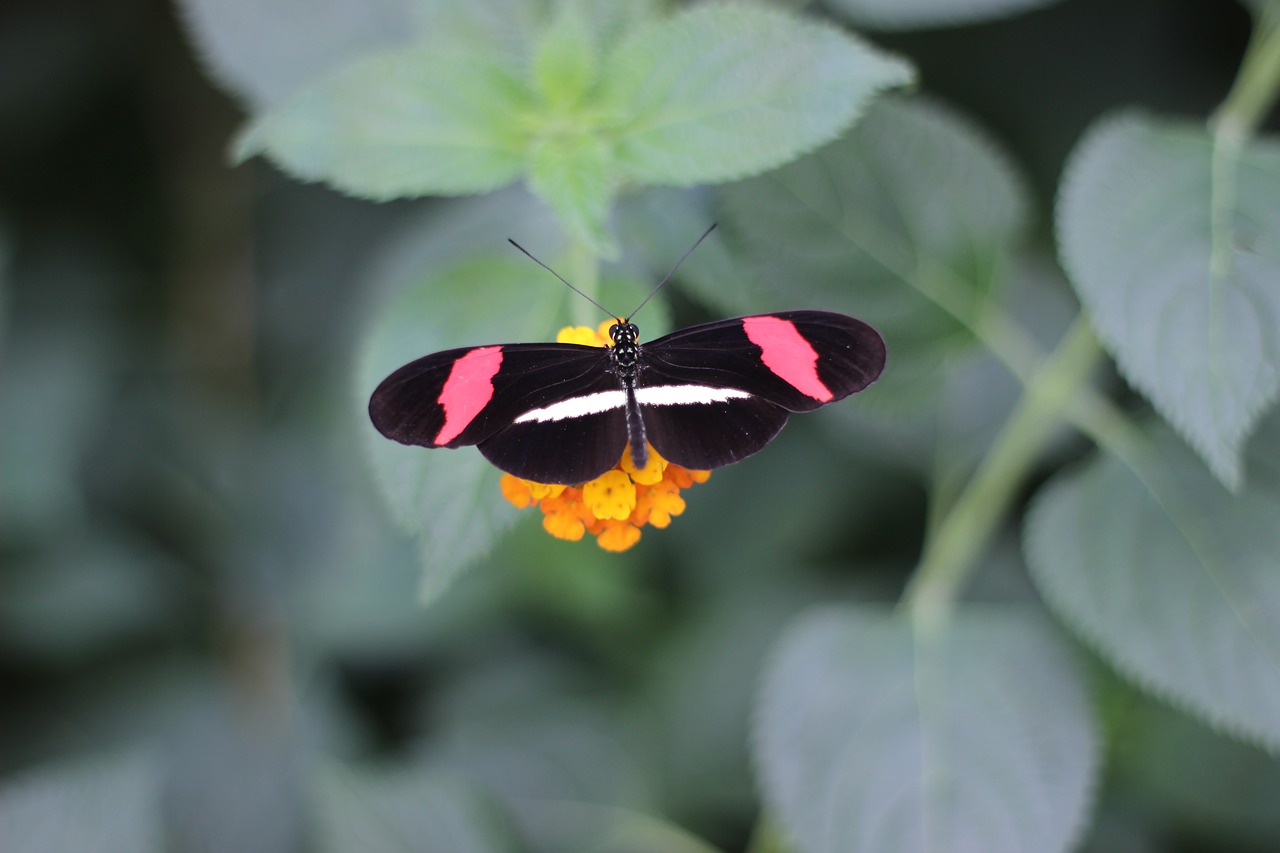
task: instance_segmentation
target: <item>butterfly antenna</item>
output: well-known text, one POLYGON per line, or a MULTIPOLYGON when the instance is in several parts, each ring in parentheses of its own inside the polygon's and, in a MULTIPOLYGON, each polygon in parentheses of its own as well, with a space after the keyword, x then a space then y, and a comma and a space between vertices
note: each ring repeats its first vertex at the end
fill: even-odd
POLYGON ((627 317, 628 321, 638 313, 650 300, 671 278, 681 265, 718 225, 713 222, 708 228, 680 258, 666 276, 627 317))
POLYGON ((533 255, 527 250, 513 239, 508 238, 508 241, 515 247, 540 266, 548 271, 573 291, 589 301, 612 318, 617 319, 615 315, 590 296, 578 289, 552 268, 533 255))

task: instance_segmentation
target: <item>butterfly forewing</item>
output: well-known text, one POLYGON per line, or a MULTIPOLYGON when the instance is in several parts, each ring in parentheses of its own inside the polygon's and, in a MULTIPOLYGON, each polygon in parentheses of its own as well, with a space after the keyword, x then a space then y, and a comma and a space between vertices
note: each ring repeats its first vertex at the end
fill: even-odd
POLYGON ((612 376, 608 351, 601 348, 567 344, 544 343, 540 344, 511 344, 450 350, 423 357, 396 370, 381 383, 371 397, 368 410, 373 424, 385 436, 403 444, 431 447, 453 447, 477 444, 514 423, 519 416, 562 400, 617 388, 617 380, 612 376))

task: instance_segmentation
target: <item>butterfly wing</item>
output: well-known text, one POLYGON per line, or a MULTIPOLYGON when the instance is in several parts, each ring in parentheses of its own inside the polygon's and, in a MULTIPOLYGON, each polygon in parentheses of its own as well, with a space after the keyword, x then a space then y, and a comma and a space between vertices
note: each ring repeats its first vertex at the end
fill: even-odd
POLYGON ((870 325, 846 315, 817 311, 791 311, 719 321, 681 330, 643 346, 642 367, 636 384, 648 440, 664 457, 686 467, 704 469, 721 467, 758 452, 784 427, 789 413, 810 411, 866 388, 881 374, 887 353, 882 338, 870 325))
POLYGON ((616 464, 626 444, 624 397, 605 348, 548 343, 544 344, 511 344, 451 350, 426 356, 397 369, 379 385, 369 400, 369 416, 380 433, 398 443, 434 447, 476 446, 498 468, 524 478, 547 483, 576 483, 591 479, 616 464))

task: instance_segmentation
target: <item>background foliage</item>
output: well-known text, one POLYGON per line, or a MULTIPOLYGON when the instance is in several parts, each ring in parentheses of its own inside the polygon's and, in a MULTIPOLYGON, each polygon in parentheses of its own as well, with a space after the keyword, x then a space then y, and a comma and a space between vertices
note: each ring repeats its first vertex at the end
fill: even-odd
POLYGON ((0 353, 0 835, 7 850, 839 851, 1274 850, 1280 840, 1280 414, 1280 148, 1263 126, 1280 81, 1280 7, 1269 1, 832 0, 824 6, 525 0, 472 4, 411 0, 12 2, 0 14, 0 353), (474 452, 428 453, 381 441, 362 414, 370 388, 398 363, 445 346, 547 338, 564 322, 596 322, 594 310, 505 245, 514 236, 606 305, 629 310, 711 220, 722 225, 638 319, 649 339, 674 326, 741 312, 820 306, 865 317, 885 333, 892 362, 882 381, 859 398, 794 422, 768 451, 688 491, 688 512, 623 556, 551 539, 499 498, 496 475, 474 452))

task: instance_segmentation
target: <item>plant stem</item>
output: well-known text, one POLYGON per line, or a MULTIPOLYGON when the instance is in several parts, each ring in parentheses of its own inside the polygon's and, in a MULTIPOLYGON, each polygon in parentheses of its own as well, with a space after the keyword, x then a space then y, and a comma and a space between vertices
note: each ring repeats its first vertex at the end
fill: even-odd
POLYGON ((905 591, 903 602, 915 620, 932 625, 944 620, 965 580, 972 572, 976 557, 986 545, 1018 487, 1022 484, 1051 432, 1062 421, 1102 353, 1084 318, 1079 316, 1056 350, 1027 383, 1024 397, 1006 423, 989 454, 926 544, 920 566, 905 591))
POLYGON ((1211 119, 1214 135, 1221 142, 1238 145, 1250 137, 1273 103, 1280 88, 1280 5, 1272 1, 1259 14, 1251 40, 1242 60, 1239 72, 1227 97, 1211 119))

